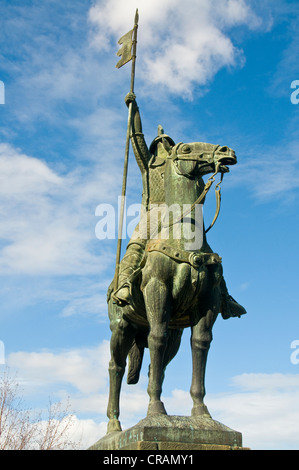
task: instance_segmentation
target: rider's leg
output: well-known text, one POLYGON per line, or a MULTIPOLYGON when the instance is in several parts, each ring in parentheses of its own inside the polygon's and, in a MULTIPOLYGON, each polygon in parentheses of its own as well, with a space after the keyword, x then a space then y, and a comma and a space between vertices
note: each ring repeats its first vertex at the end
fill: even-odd
POLYGON ((221 295, 221 311, 220 309, 223 319, 227 319, 231 317, 240 317, 241 315, 246 314, 246 312, 245 308, 236 301, 229 293, 224 279, 223 277, 220 283, 221 295))
POLYGON ((120 305, 124 305, 130 303, 131 291, 131 284, 135 273, 139 267, 144 254, 145 244, 142 240, 138 240, 128 244, 127 250, 120 264, 119 274, 118 281, 118 288, 113 294, 113 299, 120 305))
MULTIPOLYGON (((247 313, 244 307, 239 304, 229 293, 223 276, 222 274, 220 283, 221 299, 221 310, 222 318, 227 319, 231 317, 239 317, 242 315, 247 313)), ((212 254, 213 250, 207 242, 205 235, 204 236, 204 248, 207 253, 211 252, 212 254)), ((218 278, 220 281, 219 277, 218 278)), ((216 282, 216 277, 215 280, 216 282)))

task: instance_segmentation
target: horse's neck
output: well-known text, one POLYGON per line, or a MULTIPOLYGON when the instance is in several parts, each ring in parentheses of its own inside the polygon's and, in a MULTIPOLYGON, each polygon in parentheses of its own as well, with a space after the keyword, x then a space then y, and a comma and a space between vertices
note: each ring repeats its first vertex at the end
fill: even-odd
POLYGON ((174 247, 188 251, 205 251, 207 246, 206 238, 204 230, 202 204, 198 204, 193 207, 192 206, 201 194, 204 187, 204 183, 202 178, 195 174, 194 176, 190 175, 186 176, 177 172, 172 161, 167 161, 165 176, 165 193, 166 211, 160 237, 174 247))
POLYGON ((189 161, 181 161, 175 162, 171 160, 166 161, 164 182, 165 188, 165 200, 167 205, 170 206, 174 204, 184 205, 193 204, 203 190, 204 184, 203 179, 197 174, 197 162, 189 161))

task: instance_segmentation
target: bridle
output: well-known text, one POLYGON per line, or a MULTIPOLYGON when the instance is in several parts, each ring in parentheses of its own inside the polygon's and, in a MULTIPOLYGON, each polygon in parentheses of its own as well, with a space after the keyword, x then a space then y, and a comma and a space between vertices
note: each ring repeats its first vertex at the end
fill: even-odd
MULTIPOLYGON (((215 171, 208 179, 201 194, 191 206, 180 216, 172 222, 165 224, 162 221, 162 227, 169 227, 174 225, 180 222, 184 218, 191 213, 194 208, 204 200, 215 180, 216 175, 219 173, 221 162, 217 162, 215 169, 215 171)), ((216 211, 213 219, 209 227, 205 230, 205 234, 212 228, 216 221, 219 215, 221 203, 221 190, 220 186, 223 180, 224 173, 222 171, 220 180, 215 187, 216 205, 216 211)), ((216 147, 214 154, 217 149, 216 147)))

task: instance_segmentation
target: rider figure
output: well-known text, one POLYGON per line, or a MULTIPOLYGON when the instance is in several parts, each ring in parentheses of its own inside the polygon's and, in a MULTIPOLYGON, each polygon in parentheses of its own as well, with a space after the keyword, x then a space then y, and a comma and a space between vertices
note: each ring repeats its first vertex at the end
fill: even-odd
MULTIPOLYGON (((168 153, 164 146, 174 147, 175 143, 169 136, 165 134, 161 126, 158 127, 158 135, 148 148, 143 135, 139 110, 134 93, 129 93, 125 99, 127 106, 132 102, 132 118, 131 141, 135 157, 142 174, 143 191, 142 198, 142 210, 145 215, 146 223, 150 218, 150 214, 151 208, 165 203, 164 180, 164 169, 166 158, 168 153)), ((122 306, 130 303, 131 295, 131 287, 133 279, 140 269, 140 265, 144 255, 147 241, 149 239, 148 222, 142 226, 142 219, 136 228, 119 267, 118 289, 111 294, 118 305, 122 306)), ((222 299, 221 311, 223 318, 235 317, 246 313, 246 310, 231 297, 228 292, 223 276, 220 285, 221 289, 222 299)), ((212 252, 207 243, 208 251, 212 252)))

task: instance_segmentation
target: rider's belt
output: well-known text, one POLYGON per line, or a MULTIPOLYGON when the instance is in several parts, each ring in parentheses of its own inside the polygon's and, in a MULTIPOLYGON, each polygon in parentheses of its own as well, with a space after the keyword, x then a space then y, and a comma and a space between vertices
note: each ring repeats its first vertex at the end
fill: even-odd
POLYGON ((197 268, 203 265, 220 264, 222 263, 222 258, 216 253, 187 252, 187 251, 175 248, 160 241, 155 242, 151 241, 147 246, 146 250, 149 252, 153 251, 157 251, 163 253, 167 256, 177 261, 187 263, 196 268, 197 268))

